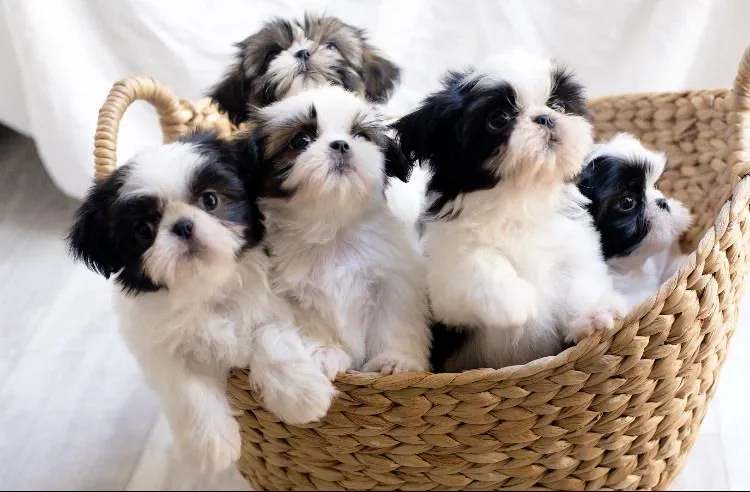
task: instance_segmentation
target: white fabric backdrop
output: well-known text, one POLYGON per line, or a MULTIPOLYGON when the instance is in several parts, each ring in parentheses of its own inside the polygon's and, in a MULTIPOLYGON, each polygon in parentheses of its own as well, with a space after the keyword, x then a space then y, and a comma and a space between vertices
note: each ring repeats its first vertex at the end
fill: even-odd
MULTIPOLYGON (((641 91, 667 91, 694 88, 729 87, 742 51, 750 42, 750 1, 742 0, 459 0, 164 0, 157 2, 146 0, 0 0, 0 121, 33 137, 52 180, 66 193, 79 198, 91 182, 93 137, 97 112, 113 81, 134 74, 149 74, 170 85, 181 98, 199 98, 231 61, 232 43, 245 37, 271 16, 299 15, 307 8, 331 13, 369 30, 372 40, 404 68, 403 83, 391 102, 389 111, 402 112, 418 102, 446 68, 464 66, 509 46, 522 46, 556 57, 575 69, 594 95, 641 91)), ((119 157, 122 162, 140 148, 160 141, 155 116, 144 107, 131 108, 120 131, 119 157)))

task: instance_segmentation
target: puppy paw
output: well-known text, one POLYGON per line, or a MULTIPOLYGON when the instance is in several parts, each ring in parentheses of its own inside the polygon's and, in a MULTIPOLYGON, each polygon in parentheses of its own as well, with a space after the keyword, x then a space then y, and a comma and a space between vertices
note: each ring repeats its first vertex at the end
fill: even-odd
POLYGON ((505 328, 524 324, 537 315, 537 293, 531 284, 522 280, 514 284, 513 289, 495 289, 486 292, 482 299, 478 298, 475 304, 475 309, 480 320, 485 326, 505 328))
POLYGON ((341 348, 337 346, 321 346, 313 349, 312 356, 313 360, 330 381, 334 381, 338 374, 348 371, 352 366, 352 358, 341 348))
POLYGON ((277 376, 272 384, 266 384, 261 387, 261 394, 266 408, 277 416, 284 422, 294 425, 317 421, 325 416, 336 394, 336 390, 329 378, 313 363, 292 365, 281 375, 277 376))
POLYGON ((231 467, 239 459, 241 451, 241 440, 239 426, 236 420, 230 416, 226 415, 196 429, 187 430, 183 435, 177 438, 178 444, 183 454, 192 466, 196 466, 201 473, 211 474, 223 471, 231 467))
POLYGON ((576 343, 597 331, 611 330, 614 327, 616 320, 620 318, 626 314, 626 303, 624 298, 618 294, 614 294, 602 301, 602 306, 587 315, 572 321, 569 326, 569 331, 566 337, 566 341, 576 343))
POLYGON ((364 372, 379 372, 385 374, 392 374, 404 372, 422 372, 427 371, 427 364, 419 361, 414 357, 405 354, 385 353, 377 356, 365 364, 362 370, 364 372))

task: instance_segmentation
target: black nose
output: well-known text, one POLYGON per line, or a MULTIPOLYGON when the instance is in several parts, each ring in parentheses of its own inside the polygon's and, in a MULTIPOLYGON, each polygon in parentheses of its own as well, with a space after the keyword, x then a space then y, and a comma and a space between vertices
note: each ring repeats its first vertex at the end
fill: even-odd
POLYGON ((303 61, 307 61, 310 57, 311 56, 310 52, 306 49, 301 49, 295 53, 295 56, 303 61))
POLYGON ((334 141, 329 144, 330 148, 343 154, 347 153, 349 150, 349 144, 345 141, 341 140, 338 140, 334 141))
POLYGON ((662 209, 667 211, 668 212, 670 211, 670 207, 669 204, 667 200, 663 198, 660 198, 655 201, 657 206, 662 209))
POLYGON ((533 121, 537 124, 544 126, 549 129, 553 129, 555 126, 555 122, 550 116, 545 114, 541 114, 533 118, 533 121))
POLYGON ((183 218, 173 224, 172 232, 179 237, 184 240, 189 239, 191 236, 194 224, 192 220, 183 218))

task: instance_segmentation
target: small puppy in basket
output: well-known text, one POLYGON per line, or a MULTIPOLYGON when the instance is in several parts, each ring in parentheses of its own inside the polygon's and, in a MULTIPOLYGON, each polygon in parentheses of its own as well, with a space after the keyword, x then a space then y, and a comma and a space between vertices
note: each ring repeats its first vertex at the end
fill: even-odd
POLYGON ((598 236, 582 204, 586 202, 573 183, 593 142, 585 105, 584 89, 569 72, 547 60, 518 51, 499 56, 482 67, 447 74, 442 89, 429 96, 418 109, 394 123, 404 153, 428 166, 432 174, 429 182, 424 243, 429 297, 435 320, 433 370, 457 371, 480 367, 499 367, 522 363, 559 352, 565 340, 576 341, 597 330, 609 329, 624 311, 624 300, 616 293, 599 249, 598 236))
POLYGON ((304 334, 318 342, 315 352, 321 367, 332 377, 348 369, 387 373, 428 370, 429 342, 423 264, 404 223, 393 215, 386 202, 384 192, 387 176, 407 181, 412 166, 386 132, 386 128, 380 116, 370 104, 342 87, 328 86, 301 93, 252 112, 250 122, 257 131, 256 140, 263 158, 264 185, 260 208, 268 220, 267 241, 273 267, 274 287, 297 308, 297 323, 304 334))
POLYGON ((680 251, 679 239, 691 224, 692 217, 688 209, 678 200, 665 197, 655 185, 665 169, 666 159, 664 154, 646 149, 639 140, 629 134, 621 133, 605 143, 596 146, 586 160, 586 166, 579 180, 579 189, 591 202, 588 209, 600 234, 601 248, 614 279, 616 289, 628 298, 628 309, 633 309, 644 300, 657 292, 663 282, 669 279, 688 257, 680 251))
POLYGON ((182 141, 141 152, 91 189, 79 210, 67 241, 74 257, 105 277, 114 276, 117 285, 116 306, 123 336, 161 402, 180 450, 204 472, 215 472, 231 466, 240 456, 240 433, 225 394, 229 368, 250 366, 252 385, 259 391, 267 408, 287 423, 306 423, 325 416, 336 390, 315 363, 300 337, 287 304, 272 294, 267 279, 268 259, 259 245, 264 233, 254 194, 243 180, 254 179, 254 166, 247 156, 247 142, 227 143, 210 134, 197 134, 182 141))
POLYGON ((228 71, 223 80, 214 87, 209 95, 236 125, 247 120, 249 106, 264 106, 307 89, 332 84, 346 88, 374 102, 386 102, 400 80, 400 69, 392 62, 379 53, 369 42, 365 31, 345 23, 335 16, 308 14, 301 20, 274 19, 268 22, 256 33, 237 44, 237 61, 228 71))

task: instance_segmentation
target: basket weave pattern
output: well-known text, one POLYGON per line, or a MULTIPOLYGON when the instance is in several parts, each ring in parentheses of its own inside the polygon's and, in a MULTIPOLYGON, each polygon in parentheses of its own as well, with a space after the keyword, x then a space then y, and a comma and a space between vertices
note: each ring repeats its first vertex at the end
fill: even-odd
MULTIPOLYGON (((611 332, 592 336, 562 354, 502 370, 483 369, 457 374, 343 374, 336 380, 340 394, 324 421, 304 426, 285 425, 265 409, 249 387, 246 370, 237 369, 230 374, 228 391, 233 405, 242 411, 239 419, 244 447, 238 468, 256 489, 410 489, 415 490, 529 488, 552 489, 664 489, 671 484, 696 438, 736 324, 748 254, 750 179, 750 48, 744 55, 733 90, 627 95, 597 99, 591 103, 598 140, 624 130, 641 138, 647 146, 668 152, 670 164, 660 183, 663 190, 689 204, 697 220, 682 243, 694 253, 685 268, 611 332)), ((228 137, 236 129, 206 101, 192 103, 178 99, 167 87, 146 76, 117 82, 100 112, 95 144, 96 179, 107 176, 116 166, 116 139, 120 118, 134 100, 148 100, 158 111, 165 141, 171 141, 194 128, 213 129, 228 137)))

